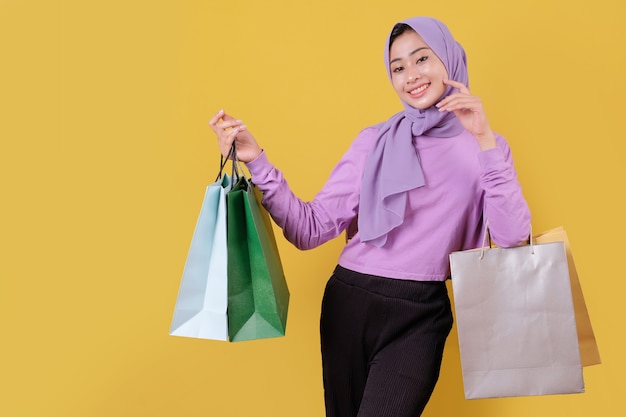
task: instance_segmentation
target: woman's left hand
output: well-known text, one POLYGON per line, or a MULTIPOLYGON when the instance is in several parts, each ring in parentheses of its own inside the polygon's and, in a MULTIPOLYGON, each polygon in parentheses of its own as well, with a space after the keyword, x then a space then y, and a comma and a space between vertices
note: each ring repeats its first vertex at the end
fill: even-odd
POLYGON ((444 84, 458 89, 458 92, 451 94, 440 101, 436 106, 441 112, 446 111, 450 111, 454 113, 465 129, 472 133, 475 136, 482 150, 496 147, 495 135, 490 127, 480 98, 471 94, 468 88, 462 83, 451 80, 443 80, 444 84))

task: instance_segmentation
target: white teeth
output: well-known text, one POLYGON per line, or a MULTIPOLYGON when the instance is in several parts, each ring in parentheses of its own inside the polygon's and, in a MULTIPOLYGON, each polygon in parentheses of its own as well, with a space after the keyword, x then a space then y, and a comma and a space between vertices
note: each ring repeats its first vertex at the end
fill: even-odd
POLYGON ((428 84, 426 84, 416 89, 410 91, 409 93, 412 94, 416 94, 424 90, 428 87, 428 84))

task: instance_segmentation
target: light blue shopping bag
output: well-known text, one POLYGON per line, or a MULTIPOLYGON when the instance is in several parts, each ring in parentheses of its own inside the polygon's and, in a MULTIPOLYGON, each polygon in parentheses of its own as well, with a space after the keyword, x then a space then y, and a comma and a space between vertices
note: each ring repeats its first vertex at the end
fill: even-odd
POLYGON ((228 320, 227 315, 228 293, 228 280, 226 196, 232 185, 232 179, 228 175, 224 175, 214 183, 207 186, 202 206, 193 235, 180 285, 170 332, 169 335, 218 340, 228 340, 228 320))

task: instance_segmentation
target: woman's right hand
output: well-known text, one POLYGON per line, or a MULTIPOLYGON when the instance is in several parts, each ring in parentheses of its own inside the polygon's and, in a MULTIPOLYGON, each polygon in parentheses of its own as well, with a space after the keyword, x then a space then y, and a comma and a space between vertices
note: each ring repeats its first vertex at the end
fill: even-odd
POLYGON ((219 149, 224 157, 228 156, 234 142, 235 143, 237 159, 242 162, 246 163, 255 159, 261 154, 262 150, 251 133, 247 129, 243 122, 227 114, 221 109, 209 122, 209 124, 217 136, 219 149))

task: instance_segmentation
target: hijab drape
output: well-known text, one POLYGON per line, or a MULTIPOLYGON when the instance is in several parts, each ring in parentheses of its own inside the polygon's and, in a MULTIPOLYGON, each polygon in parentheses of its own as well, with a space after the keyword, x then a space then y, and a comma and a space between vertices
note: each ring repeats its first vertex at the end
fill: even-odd
MULTIPOLYGON (((392 116, 389 120, 379 125, 379 131, 374 147, 365 164, 360 197, 358 224, 360 240, 380 247, 386 243, 388 233, 403 223, 407 202, 407 192, 425 185, 425 179, 414 142, 415 138, 421 136, 444 137, 452 137, 462 133, 463 127, 452 112, 439 112, 435 105, 425 110, 418 110, 403 102, 405 110, 392 116)), ((466 56, 462 47, 454 38, 446 26, 438 20, 427 17, 415 17, 402 22, 412 27, 443 63, 448 73, 448 78, 468 85, 468 78, 466 56)), ((390 80, 391 74, 389 67, 389 36, 385 48, 384 59, 390 80)), ((453 88, 448 86, 442 98, 453 93, 453 88)))

